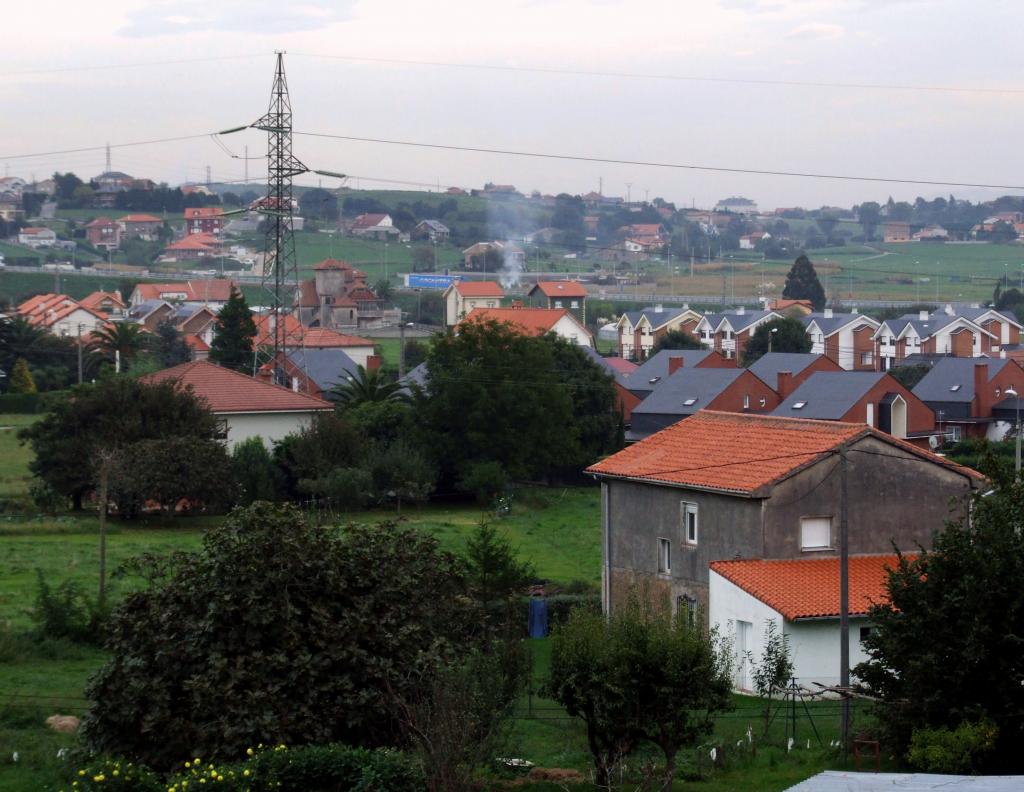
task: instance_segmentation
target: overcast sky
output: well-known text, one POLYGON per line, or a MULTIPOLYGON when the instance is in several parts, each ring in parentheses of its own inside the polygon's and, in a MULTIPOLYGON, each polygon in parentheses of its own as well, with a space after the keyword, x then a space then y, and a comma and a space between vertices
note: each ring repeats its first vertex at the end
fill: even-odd
MULTIPOLYGON (((14 155, 211 132, 256 120, 266 109, 276 48, 285 50, 297 131, 698 165, 1015 185, 1024 183, 1020 148, 1024 118, 1024 80, 1020 72, 1020 2, 981 0, 445 0, 304 0, 175 0, 168 2, 36 0, 3 6, 4 48, 0 79, 0 165, 12 175, 41 178, 59 168, 92 177, 104 168, 103 151, 14 159, 14 155), (551 73, 379 62, 386 59, 701 78, 958 87, 972 90, 951 92, 781 85, 551 73), (205 62, 145 64, 215 57, 205 62)), ((656 197, 705 206, 734 193, 755 199, 761 207, 838 205, 949 194, 979 199, 1008 192, 731 174, 510 157, 296 137, 295 152, 307 165, 359 175, 359 186, 385 186, 374 178, 470 187, 490 181, 550 192, 596 190, 602 177, 605 194, 656 197)), ((113 168, 160 181, 203 180, 208 164, 215 179, 241 179, 245 168, 206 137, 192 141, 112 150, 113 168)), ((223 139, 235 153, 261 154, 266 139, 252 130, 223 139)), ((255 159, 250 176, 266 168, 255 159)))

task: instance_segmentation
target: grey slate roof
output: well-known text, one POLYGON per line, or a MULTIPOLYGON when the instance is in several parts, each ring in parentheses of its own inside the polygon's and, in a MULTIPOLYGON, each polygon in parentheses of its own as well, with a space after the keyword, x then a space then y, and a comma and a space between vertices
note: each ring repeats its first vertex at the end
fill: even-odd
POLYGON ((718 317, 718 322, 711 323, 713 327, 717 327, 722 319, 728 320, 734 331, 739 331, 775 312, 772 311, 762 310, 756 311, 746 312, 742 314, 735 312, 730 312, 713 315, 718 317))
POLYGON ((988 365, 988 379, 990 380, 1009 363, 1008 359, 945 357, 933 364, 931 369, 911 391, 924 402, 972 402, 975 396, 974 375, 975 364, 984 363, 988 365))
POLYGON ((297 367, 303 370, 308 377, 324 392, 331 390, 334 386, 344 382, 348 376, 357 376, 357 364, 341 349, 331 348, 321 349, 299 349, 291 351, 287 355, 288 359, 297 367))
POLYGON ((662 350, 651 357, 623 379, 622 383, 632 392, 648 392, 653 390, 668 377, 668 362, 670 358, 683 358, 683 369, 696 368, 698 364, 712 353, 708 350, 662 350), (657 381, 651 383, 652 378, 657 381))
POLYGON ((788 372, 797 375, 819 359, 820 355, 809 353, 789 353, 771 352, 763 355, 749 367, 750 371, 772 388, 776 387, 777 377, 780 372, 788 372))
POLYGON ((414 384, 426 390, 429 374, 426 361, 418 365, 406 373, 404 377, 399 382, 405 386, 404 391, 409 392, 408 386, 414 384))
POLYGON ((640 310, 630 311, 626 311, 623 315, 627 317, 632 325, 636 326, 642 317, 646 315, 653 328, 659 327, 672 319, 689 310, 688 308, 664 307, 659 311, 656 306, 650 306, 640 310))
POLYGON ((770 414, 776 416, 826 420, 839 420, 882 378, 888 375, 884 372, 868 372, 845 371, 841 372, 822 372, 814 373, 806 380, 770 414), (795 408, 799 403, 803 403, 803 407, 795 408))
POLYGON ((655 390, 631 411, 634 416, 641 414, 673 415, 681 418, 693 414, 704 408, 744 373, 744 369, 712 368, 697 369, 684 367, 662 381, 655 390), (691 404, 684 404, 691 399, 695 400, 691 404))
POLYGON ((610 359, 602 355, 593 347, 585 346, 580 346, 581 351, 604 371, 611 375, 620 383, 625 384, 626 375, 616 369, 608 362, 610 359))
MULTIPOLYGON (((815 312, 802 317, 801 320, 807 328, 812 321, 816 324, 824 335, 828 336, 845 326, 850 324, 858 320, 863 320, 866 318, 863 314, 847 313, 834 313, 831 317, 827 317, 821 312, 815 312)), ((867 324, 873 324, 869 317, 867 324)))

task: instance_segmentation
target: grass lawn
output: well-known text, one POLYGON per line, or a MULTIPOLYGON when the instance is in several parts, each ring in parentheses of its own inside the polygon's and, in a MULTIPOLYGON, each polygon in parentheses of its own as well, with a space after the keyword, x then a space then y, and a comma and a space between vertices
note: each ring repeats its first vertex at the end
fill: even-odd
POLYGON ((17 433, 19 429, 32 423, 38 416, 14 414, 0 414, 0 499, 27 494, 31 477, 28 471, 28 464, 31 459, 31 450, 17 441, 17 433))

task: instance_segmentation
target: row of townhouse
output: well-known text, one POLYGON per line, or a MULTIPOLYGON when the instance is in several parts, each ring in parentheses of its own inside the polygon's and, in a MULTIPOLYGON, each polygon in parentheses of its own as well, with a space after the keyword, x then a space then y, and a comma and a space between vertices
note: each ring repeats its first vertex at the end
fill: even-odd
MULTIPOLYGON (((1019 350, 1022 325, 1011 312, 982 307, 951 304, 936 312, 923 311, 881 321, 857 312, 836 312, 829 308, 800 317, 810 340, 812 352, 825 355, 846 371, 885 371, 908 362, 941 356, 970 357, 990 356, 997 357, 1019 350)), ((782 318, 782 314, 774 310, 749 311, 742 307, 729 312, 702 314, 688 307, 674 308, 656 306, 636 311, 624 312, 617 322, 620 357, 641 362, 650 356, 659 339, 673 331, 689 333, 706 347, 722 353, 725 357, 741 359, 751 337, 760 325, 782 318)))
MULTIPOLYGON (((501 308, 507 293, 499 283, 492 281, 455 280, 442 292, 446 326, 453 327, 463 320, 476 308, 489 309, 501 308)), ((566 310, 582 325, 586 323, 586 303, 589 292, 581 282, 572 280, 538 281, 527 290, 524 307, 566 310)))

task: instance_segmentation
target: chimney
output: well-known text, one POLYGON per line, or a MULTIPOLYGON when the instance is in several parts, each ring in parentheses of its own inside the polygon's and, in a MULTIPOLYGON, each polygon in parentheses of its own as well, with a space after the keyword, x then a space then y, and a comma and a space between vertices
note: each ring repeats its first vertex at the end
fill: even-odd
POLYGON ((678 370, 684 367, 684 358, 681 356, 677 357, 670 357, 668 360, 668 375, 670 376, 678 370))
POLYGON ((988 367, 987 363, 975 363, 974 368, 974 382, 975 402, 981 409, 982 400, 982 395, 985 391, 988 381, 988 367))
POLYGON ((522 300, 514 300, 511 305, 511 308, 516 309, 521 309, 525 306, 522 300))
POLYGON ((269 364, 265 364, 258 369, 256 373, 256 379, 268 383, 273 383, 273 375, 272 370, 269 364))
POLYGON ((930 317, 928 310, 919 310, 919 321, 928 321, 930 317))
POLYGON ((740 305, 737 310, 737 314, 740 315, 745 315, 745 306, 740 305))
POLYGON ((654 312, 657 313, 662 313, 664 309, 662 304, 656 304, 654 307, 654 312))
POLYGON ((823 317, 827 319, 833 319, 833 309, 825 307, 823 311, 823 317))
POLYGON ((291 388, 293 392, 299 392, 299 379, 296 377, 291 377, 291 388))
POLYGON ((854 306, 851 310, 851 313, 857 315, 855 314, 859 314, 859 308, 855 307, 854 306))
POLYGON ((777 375, 777 389, 780 399, 784 400, 794 389, 793 382, 793 376, 792 372, 786 371, 780 371, 777 375))

